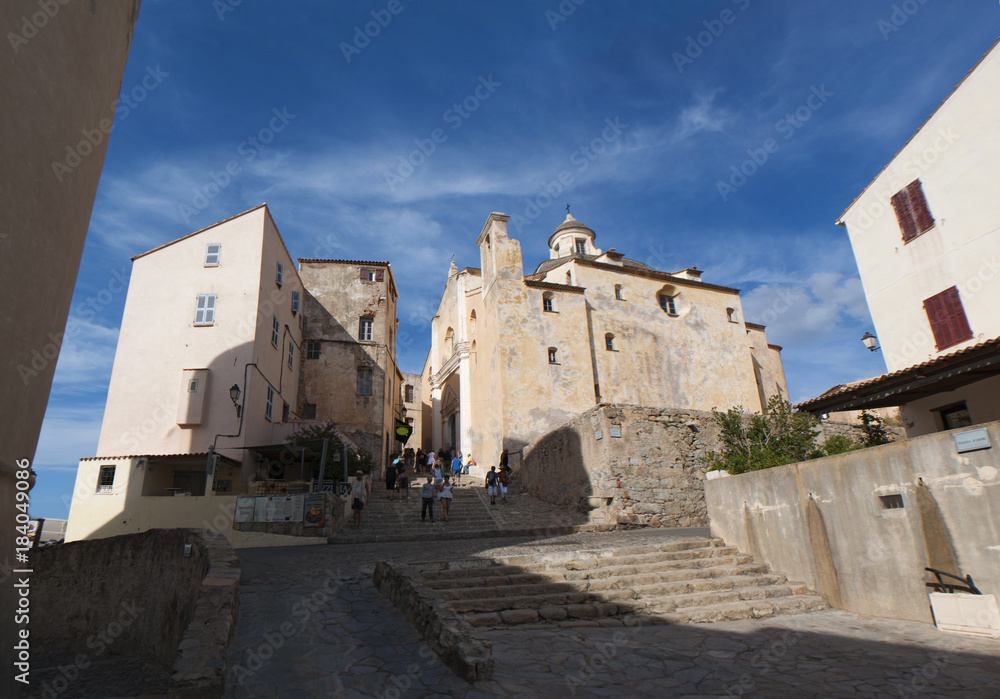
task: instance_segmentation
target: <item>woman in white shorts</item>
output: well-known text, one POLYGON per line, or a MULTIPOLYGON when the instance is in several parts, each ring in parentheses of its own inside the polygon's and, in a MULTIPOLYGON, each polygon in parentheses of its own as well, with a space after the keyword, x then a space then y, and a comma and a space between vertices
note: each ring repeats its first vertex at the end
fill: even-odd
POLYGON ((449 481, 449 475, 444 475, 439 496, 443 511, 445 521, 449 521, 449 512, 451 503, 453 498, 452 485, 449 481))

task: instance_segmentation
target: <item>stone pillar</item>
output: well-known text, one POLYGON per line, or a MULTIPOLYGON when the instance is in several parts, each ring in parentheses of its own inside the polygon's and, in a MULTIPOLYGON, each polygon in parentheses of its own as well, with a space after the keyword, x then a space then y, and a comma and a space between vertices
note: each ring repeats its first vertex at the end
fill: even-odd
POLYGON ((472 447, 472 408, 469 345, 464 342, 459 351, 459 421, 459 448, 464 454, 472 447))
POLYGON ((441 405, 441 388, 432 384, 431 395, 431 416, 432 420, 431 441, 431 448, 436 451, 442 449, 442 428, 441 405))

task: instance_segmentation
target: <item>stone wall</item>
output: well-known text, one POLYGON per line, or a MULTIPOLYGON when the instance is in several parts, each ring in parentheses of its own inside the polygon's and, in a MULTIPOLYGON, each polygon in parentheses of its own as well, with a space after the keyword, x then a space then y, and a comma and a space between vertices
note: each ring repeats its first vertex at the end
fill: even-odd
POLYGON ((713 535, 767 563, 772 569, 823 593, 831 605, 864 615, 932 622, 925 583, 932 580, 923 568, 932 567, 972 578, 983 594, 1000 594, 1000 571, 996 553, 1000 540, 1000 422, 934 434, 826 458, 707 481, 706 494, 713 535), (953 434, 985 430, 990 447, 959 453, 953 434))
MULTIPOLYGON (((818 446, 828 439, 834 436, 844 436, 856 443, 862 443, 864 439, 864 432, 860 424, 851 424, 841 421, 828 419, 820 422, 820 432, 815 441, 818 446)), ((883 426, 891 442, 905 439, 905 431, 902 427, 883 426)))
POLYGON ((719 431, 710 412, 620 405, 600 405, 585 412, 525 449, 515 476, 530 494, 557 505, 587 511, 591 522, 604 524, 683 527, 708 525, 704 498, 705 466, 702 459, 707 453, 720 448, 719 431))
POLYGON ((170 693, 195 697, 221 694, 226 649, 236 619, 240 569, 232 549, 222 535, 191 530, 172 529, 44 547, 33 552, 31 639, 47 650, 70 650, 93 656, 108 653, 137 658, 174 670, 170 693), (190 555, 183 556, 186 544, 190 544, 190 555))

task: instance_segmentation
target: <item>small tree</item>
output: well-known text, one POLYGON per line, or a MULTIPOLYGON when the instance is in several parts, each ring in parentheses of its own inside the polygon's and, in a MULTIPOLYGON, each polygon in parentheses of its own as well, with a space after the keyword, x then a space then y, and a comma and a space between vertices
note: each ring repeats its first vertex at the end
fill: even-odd
POLYGON ((831 456, 863 448, 864 445, 858 444, 853 441, 849 438, 843 435, 835 435, 824 441, 821 450, 825 455, 831 456))
POLYGON ((870 413, 866 410, 862 410, 860 417, 862 424, 861 428, 864 433, 864 447, 870 447, 890 443, 891 441, 884 427, 884 420, 876 415, 870 413))
MULTIPOLYGON (((336 459, 335 454, 340 454, 342 460, 344 452, 344 443, 336 429, 335 423, 329 421, 324 423, 309 425, 289 435, 285 442, 294 446, 311 441, 328 439, 326 460, 322 467, 322 478, 326 480, 338 480, 343 477, 344 465, 336 459)), ((365 450, 348 446, 347 451, 347 472, 349 477, 359 470, 371 474, 374 470, 374 463, 371 457, 365 450)))
POLYGON ((731 408, 725 413, 713 410, 713 417, 721 429, 720 437, 723 448, 721 453, 709 453, 706 458, 712 470, 724 470, 736 474, 806 460, 821 454, 815 449, 814 440, 817 433, 815 417, 808 413, 792 411, 790 403, 779 396, 772 396, 763 415, 758 413, 747 416, 740 407, 731 408))

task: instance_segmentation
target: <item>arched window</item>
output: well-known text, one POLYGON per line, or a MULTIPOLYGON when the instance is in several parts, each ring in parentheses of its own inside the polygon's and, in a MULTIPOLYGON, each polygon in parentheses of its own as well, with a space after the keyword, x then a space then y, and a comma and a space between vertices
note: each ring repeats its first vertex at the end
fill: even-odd
POLYGON ((554 312, 554 294, 551 292, 543 292, 543 312, 554 312))
POLYGON ((476 321, 477 318, 475 310, 472 310, 469 317, 468 326, 469 336, 473 335, 475 331, 476 321))
POLYGON ((680 294, 677 288, 670 285, 666 285, 657 293, 657 299, 660 307, 668 316, 675 316, 679 315, 679 298, 680 294))
POLYGON ((606 349, 609 351, 615 351, 614 342, 615 338, 614 334, 610 333, 606 333, 605 337, 606 345, 606 349))
POLYGON ((446 355, 445 358, 450 357, 454 350, 454 333, 453 329, 449 327, 446 332, 444 342, 444 347, 446 355))
POLYGON ((470 353, 473 366, 478 363, 477 354, 477 344, 475 340, 473 340, 470 347, 470 353))
POLYGON ((623 291, 623 286, 620 284, 615 284, 615 296, 616 300, 624 300, 623 291))
POLYGON ((548 364, 557 364, 557 349, 554 347, 549 347, 547 351, 548 353, 548 364))
POLYGON ((570 271, 566 271, 566 276, 565 283, 568 285, 572 285, 572 276, 570 271))

